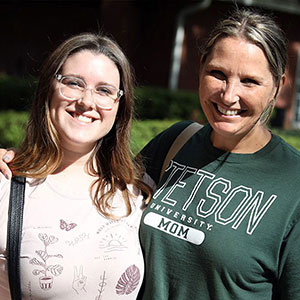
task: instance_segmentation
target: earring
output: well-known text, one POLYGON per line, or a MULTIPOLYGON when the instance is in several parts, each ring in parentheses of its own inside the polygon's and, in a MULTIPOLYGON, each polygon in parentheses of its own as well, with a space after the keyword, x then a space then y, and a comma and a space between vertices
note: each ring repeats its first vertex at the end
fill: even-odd
POLYGON ((276 100, 277 99, 273 98, 266 107, 262 113, 260 119, 260 123, 262 124, 266 124, 269 120, 273 111, 273 110, 275 106, 276 100))

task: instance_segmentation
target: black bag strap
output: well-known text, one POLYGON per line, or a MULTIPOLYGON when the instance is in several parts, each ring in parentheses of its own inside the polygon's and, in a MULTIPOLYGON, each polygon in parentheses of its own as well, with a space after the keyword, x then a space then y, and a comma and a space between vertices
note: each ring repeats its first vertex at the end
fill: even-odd
POLYGON ((7 239, 7 253, 8 273, 10 289, 11 296, 12 300, 22 300, 21 291, 20 268, 20 253, 22 233, 23 215, 24 204, 25 188, 25 177, 13 177, 11 181, 10 198, 8 216, 7 239))

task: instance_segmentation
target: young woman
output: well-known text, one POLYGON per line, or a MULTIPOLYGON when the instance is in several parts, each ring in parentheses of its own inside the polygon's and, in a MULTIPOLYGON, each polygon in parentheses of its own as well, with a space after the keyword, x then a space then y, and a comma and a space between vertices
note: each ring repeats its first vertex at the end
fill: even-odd
POLYGON ((223 300, 282 299, 289 300, 300 299, 300 154, 265 126, 272 111, 277 94, 285 79, 286 51, 285 38, 278 26, 269 17, 247 10, 240 10, 218 24, 204 46, 201 61, 199 87, 201 105, 209 123, 188 141, 171 162, 160 182, 159 176, 163 160, 174 138, 187 126, 188 122, 179 123, 162 133, 148 144, 142 152, 148 173, 158 186, 154 195, 142 218, 140 233, 146 263, 145 288, 140 299, 179 299, 223 300))
MULTIPOLYGON (((92 34, 80 34, 65 41, 53 52, 43 66, 27 129, 25 140, 11 165, 14 175, 26 177, 25 204, 21 248, 21 281, 22 299, 118 299, 122 296, 135 300, 143 279, 144 265, 138 237, 139 224, 144 204, 144 199, 141 193, 150 196, 149 188, 141 181, 140 167, 133 165, 129 149, 129 133, 133 107, 132 84, 132 73, 127 59, 116 43, 104 36, 92 34)), ((2 177, 0 189, 0 287, 1 299, 9 299, 9 293, 6 260, 7 254, 6 249, 8 208, 10 189, 10 181, 2 177)))

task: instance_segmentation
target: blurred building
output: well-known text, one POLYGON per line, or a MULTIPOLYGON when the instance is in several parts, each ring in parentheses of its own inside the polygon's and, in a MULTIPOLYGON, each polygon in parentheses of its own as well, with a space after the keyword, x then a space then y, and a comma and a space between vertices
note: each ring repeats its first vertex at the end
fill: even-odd
POLYGON ((199 47, 219 18, 225 16, 228 11, 234 9, 234 3, 240 7, 245 6, 259 7, 268 12, 272 12, 277 21, 286 33, 289 40, 289 49, 288 82, 278 99, 278 111, 283 113, 284 118, 278 119, 279 125, 300 127, 300 63, 298 59, 300 48, 300 0, 178 0, 62 0, 58 1, 36 0, 0 0, 1 26, 0 73, 19 76, 36 75, 40 65, 47 54, 61 41, 72 34, 87 31, 97 32, 102 31, 113 36, 125 51, 134 67, 138 84, 157 86, 175 89, 198 90, 199 47))

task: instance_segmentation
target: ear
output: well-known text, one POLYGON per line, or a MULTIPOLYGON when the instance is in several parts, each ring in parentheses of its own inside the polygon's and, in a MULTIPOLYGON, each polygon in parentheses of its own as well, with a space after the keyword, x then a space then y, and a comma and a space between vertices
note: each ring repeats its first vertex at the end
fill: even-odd
POLYGON ((286 76, 284 73, 281 78, 280 85, 281 88, 286 82, 286 76))
POLYGON ((281 78, 277 87, 276 86, 276 91, 274 97, 276 99, 278 95, 279 94, 281 89, 284 85, 286 82, 286 76, 284 73, 281 78))

